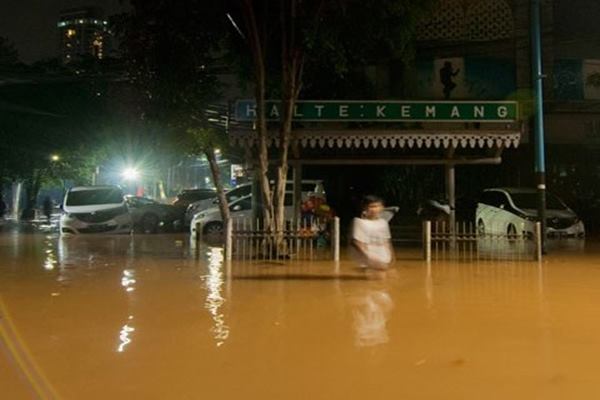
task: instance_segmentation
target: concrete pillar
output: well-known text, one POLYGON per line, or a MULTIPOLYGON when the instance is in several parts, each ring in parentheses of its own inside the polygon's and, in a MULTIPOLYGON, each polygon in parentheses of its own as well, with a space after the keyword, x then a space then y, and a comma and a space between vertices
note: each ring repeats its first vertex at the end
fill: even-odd
POLYGON ((453 234, 455 229, 456 222, 455 201, 455 164, 447 164, 445 167, 445 176, 446 196, 448 200, 448 204, 450 209, 449 218, 449 232, 453 234))

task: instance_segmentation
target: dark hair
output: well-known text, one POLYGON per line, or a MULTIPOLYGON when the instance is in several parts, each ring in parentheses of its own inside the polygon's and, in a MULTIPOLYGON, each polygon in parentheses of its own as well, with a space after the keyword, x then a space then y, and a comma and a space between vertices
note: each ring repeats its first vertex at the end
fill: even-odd
POLYGON ((379 203, 383 204, 383 200, 379 197, 375 195, 368 195, 363 198, 362 203, 362 209, 365 210, 367 209, 369 205, 375 203, 379 203))

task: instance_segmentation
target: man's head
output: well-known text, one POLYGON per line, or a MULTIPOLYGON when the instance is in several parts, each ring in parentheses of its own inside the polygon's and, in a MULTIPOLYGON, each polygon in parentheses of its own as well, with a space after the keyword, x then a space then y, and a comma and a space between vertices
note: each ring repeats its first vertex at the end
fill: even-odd
POLYGON ((384 207, 382 199, 376 196, 372 195, 364 196, 363 203, 363 216, 369 219, 378 219, 384 207))

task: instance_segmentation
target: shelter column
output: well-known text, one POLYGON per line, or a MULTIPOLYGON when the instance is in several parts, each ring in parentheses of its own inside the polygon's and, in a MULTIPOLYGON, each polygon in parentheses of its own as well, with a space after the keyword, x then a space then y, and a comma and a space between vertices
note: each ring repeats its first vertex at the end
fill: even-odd
POLYGON ((456 223, 455 204, 455 164, 448 163, 445 167, 445 176, 446 196, 448 200, 448 204, 450 209, 449 216, 449 233, 454 234, 455 227, 456 223))

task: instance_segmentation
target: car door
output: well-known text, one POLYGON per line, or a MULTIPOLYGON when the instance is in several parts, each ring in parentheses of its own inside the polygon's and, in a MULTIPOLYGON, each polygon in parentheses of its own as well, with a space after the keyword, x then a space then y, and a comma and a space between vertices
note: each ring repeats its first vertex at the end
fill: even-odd
POLYGON ((497 207, 496 212, 494 218, 494 232, 498 234, 506 234, 508 225, 512 223, 514 219, 514 215, 512 211, 512 207, 506 194, 506 193, 499 191, 495 192, 497 207))

